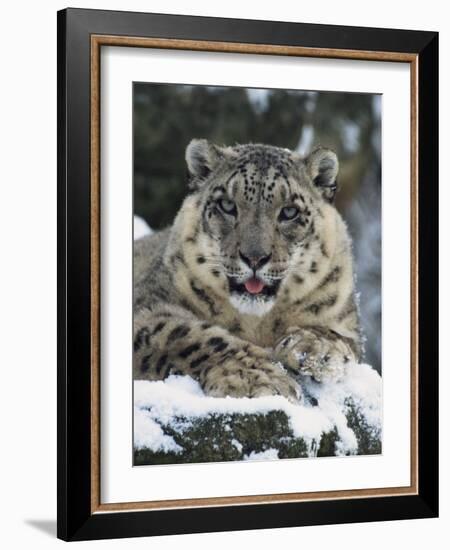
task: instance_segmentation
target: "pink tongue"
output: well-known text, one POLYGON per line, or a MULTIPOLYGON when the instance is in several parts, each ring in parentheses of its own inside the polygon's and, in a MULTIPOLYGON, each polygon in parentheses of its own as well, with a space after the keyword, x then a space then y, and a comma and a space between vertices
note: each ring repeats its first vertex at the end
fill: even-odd
POLYGON ((260 280, 254 277, 251 278, 245 282, 245 287, 248 292, 252 294, 256 294, 260 293, 263 289, 264 287, 264 283, 260 280))

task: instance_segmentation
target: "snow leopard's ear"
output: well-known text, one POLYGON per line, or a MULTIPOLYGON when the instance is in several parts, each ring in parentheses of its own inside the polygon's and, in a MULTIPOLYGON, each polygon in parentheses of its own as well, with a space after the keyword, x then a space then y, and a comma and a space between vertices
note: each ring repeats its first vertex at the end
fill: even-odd
POLYGON ((196 189, 200 188, 208 176, 224 157, 224 149, 212 144, 205 139, 192 139, 186 149, 185 157, 188 169, 189 181, 189 188, 196 189))
POLYGON ((319 147, 312 152, 304 161, 306 166, 307 171, 312 180, 314 185, 322 195, 324 199, 331 203, 333 202, 337 189, 337 177, 339 166, 337 155, 330 149, 319 147))

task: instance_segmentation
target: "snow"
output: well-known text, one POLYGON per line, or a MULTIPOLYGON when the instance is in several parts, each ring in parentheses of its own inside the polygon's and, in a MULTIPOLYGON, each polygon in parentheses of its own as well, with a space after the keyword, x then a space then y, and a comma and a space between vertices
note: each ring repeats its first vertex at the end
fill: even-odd
POLYGON ((252 452, 248 455, 244 455, 244 460, 248 461, 253 460, 275 460, 279 458, 278 455, 278 450, 276 449, 271 448, 261 452, 252 452))
POLYGON ((148 411, 144 409, 135 408, 134 419, 134 445, 136 449, 150 448, 155 451, 172 452, 179 453, 182 449, 171 437, 164 434, 160 425, 156 422, 154 420, 148 411))
POLYGON ((360 140, 361 128, 359 124, 355 122, 349 120, 342 126, 342 136, 343 134, 342 142, 347 152, 351 154, 356 154, 360 147, 360 140))
MULTIPOLYGON (((243 447, 243 446, 239 441, 234 438, 231 442, 234 447, 240 452, 242 451, 243 447)), ((230 430, 232 429, 228 426, 227 425, 228 430, 230 430)))
POLYGON ((297 144, 296 150, 300 156, 305 157, 311 150, 314 139, 314 130, 311 124, 305 124, 302 129, 298 145, 297 144))
MULTIPOLYGON (((303 379, 304 400, 297 405, 280 396, 267 396, 255 398, 234 398, 230 397, 218 398, 206 396, 197 382, 188 376, 172 375, 163 381, 134 381, 134 394, 135 419, 134 428, 134 444, 137 449, 147 448, 153 451, 169 451, 180 452, 181 448, 171 437, 164 434, 160 426, 170 426, 178 431, 189 426, 194 419, 203 418, 213 414, 265 414, 274 410, 284 411, 288 418, 294 436, 303 438, 308 447, 310 456, 314 456, 317 451, 317 444, 322 434, 337 429, 339 439, 338 454, 351 454, 357 452, 357 442, 355 434, 348 425, 345 414, 349 397, 361 411, 369 427, 375 430, 381 430, 381 379, 377 372, 367 365, 361 364, 351 364, 346 370, 344 377, 337 382, 328 382, 318 383, 309 378, 303 379)), ((255 456, 251 453, 247 459, 269 458, 267 454, 255 456)), ((239 450, 243 446, 236 439, 233 445, 239 450)), ((270 453, 270 459, 278 458, 274 453, 270 453)))
POLYGON ((250 88, 246 88, 248 98, 257 112, 262 112, 266 110, 269 102, 270 90, 264 89, 250 88))
POLYGON ((153 232, 144 219, 136 215, 134 215, 134 240, 136 240, 145 236, 148 235, 152 234, 153 232))

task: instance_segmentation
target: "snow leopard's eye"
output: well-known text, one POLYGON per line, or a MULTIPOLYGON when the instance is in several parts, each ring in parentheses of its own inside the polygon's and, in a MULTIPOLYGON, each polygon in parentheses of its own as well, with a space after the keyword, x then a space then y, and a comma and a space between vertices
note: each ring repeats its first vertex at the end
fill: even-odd
POLYGON ((290 206, 282 208, 279 214, 279 221, 289 221, 295 219, 299 213, 299 209, 295 206, 290 206))
POLYGON ((224 199, 219 199, 217 202, 218 205, 223 212, 229 215, 236 216, 237 214, 237 209, 235 204, 232 200, 224 199))

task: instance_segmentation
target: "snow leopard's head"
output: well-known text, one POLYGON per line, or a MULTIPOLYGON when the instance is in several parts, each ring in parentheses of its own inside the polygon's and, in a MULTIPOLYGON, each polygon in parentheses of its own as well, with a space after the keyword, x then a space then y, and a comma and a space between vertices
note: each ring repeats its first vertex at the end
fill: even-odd
POLYGON ((263 314, 272 307, 287 276, 294 275, 300 280, 313 271, 321 255, 321 227, 324 211, 334 201, 338 163, 335 153, 328 149, 318 148, 305 158, 290 150, 267 145, 253 144, 220 147, 202 139, 193 139, 187 147, 186 158, 190 176, 189 186, 193 192, 187 200, 191 207, 191 223, 195 226, 188 258, 194 257, 193 268, 204 280, 206 275, 214 282, 214 278, 220 281, 222 291, 226 290, 233 305, 242 312, 263 314))

